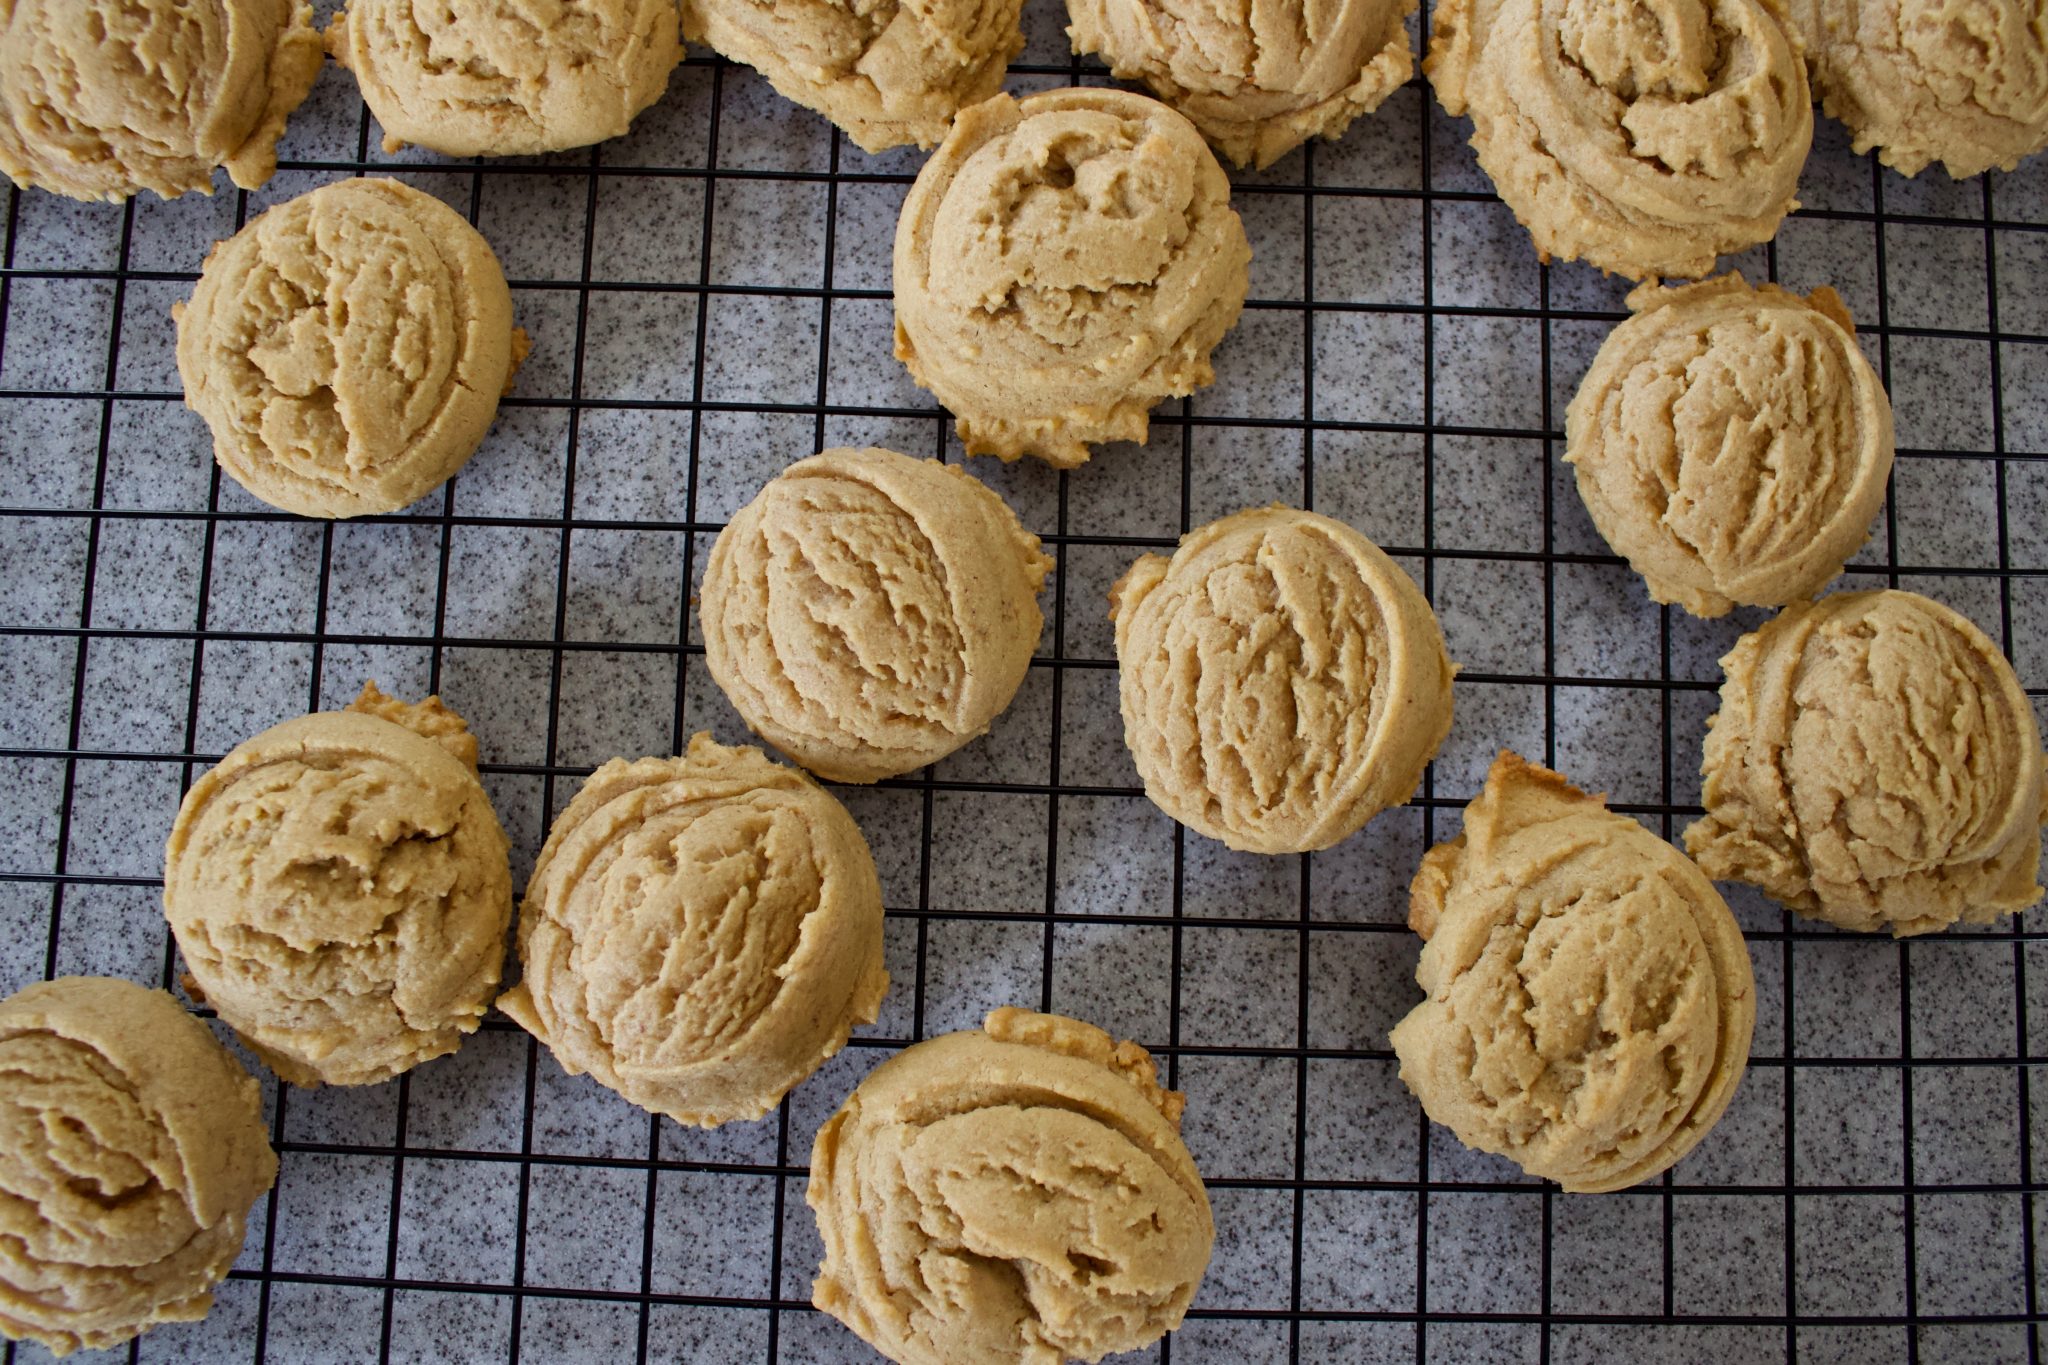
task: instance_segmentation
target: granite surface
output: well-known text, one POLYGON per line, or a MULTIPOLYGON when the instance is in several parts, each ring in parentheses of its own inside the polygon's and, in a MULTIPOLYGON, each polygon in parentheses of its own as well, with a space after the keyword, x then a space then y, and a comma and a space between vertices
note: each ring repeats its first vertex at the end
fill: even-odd
MULTIPOLYGON (((878 1358, 806 1303, 819 1245, 801 1195, 812 1131, 890 1049, 1014 1002, 1073 1013, 1162 1050, 1218 1213, 1217 1256, 1171 1361, 1538 1361, 1640 1361, 1986 1361, 2028 1358, 2047 1206, 2033 1194, 2048 1140, 2048 945, 2006 926, 1902 944, 1815 929, 1738 890, 1760 990, 1753 1065, 1722 1126, 1664 1182, 1609 1197, 1563 1198, 1429 1126, 1396 1078, 1385 1032, 1416 998, 1404 885, 1504 745, 1551 761, 1668 835, 1690 815, 1719 656, 1760 613, 1705 624, 1655 606, 1597 538, 1556 455, 1563 408, 1626 289, 1580 266, 1541 269, 1450 121, 1412 84, 1345 136, 1238 179, 1255 255, 1252 307, 1216 354, 1217 385, 1160 411, 1148 444, 1107 448, 1076 473, 973 462, 1059 556, 1039 662, 994 731, 922 776, 841 793, 873 845, 885 889, 891 991, 879 1021, 766 1121, 705 1134, 658 1121, 555 1065, 499 1017, 453 1057, 371 1090, 269 1092, 284 1168, 209 1319, 143 1338, 139 1360, 240 1361, 870 1361, 878 1358), (1104 593, 1134 556, 1215 515, 1274 500, 1311 505, 1365 529, 1425 583, 1466 677, 1424 800, 1309 858, 1243 857, 1180 831, 1145 801, 1122 743, 1104 593)), ((587 153, 489 165, 384 153, 345 72, 329 68, 280 149, 287 167, 262 192, 108 207, 10 191, 0 369, 0 993, 57 971, 176 980, 156 894, 164 832, 194 770, 266 724, 350 697, 366 676, 401 695, 435 687, 472 722, 520 876, 584 770, 615 754, 669 753, 695 729, 745 736, 703 668, 691 600, 715 528, 778 468, 824 445, 873 444, 957 459, 950 426, 889 355, 889 241, 916 152, 867 156, 749 73, 696 55, 629 137, 587 153), (187 293, 206 246, 267 205, 358 169, 397 174, 471 215, 501 254, 535 350, 481 452, 447 489, 400 515, 329 527, 272 514, 214 472, 204 426, 179 403, 168 305, 187 293)), ((1965 184, 1879 172, 1822 119, 1797 218, 1735 264, 1754 276, 1839 289, 1895 396, 1901 452, 1892 497, 1846 583, 1897 583, 1952 603, 2006 642, 2039 707, 2048 691, 2048 160, 1965 184)), ((1058 6, 1031 0, 1021 92, 1068 81, 1058 6)))

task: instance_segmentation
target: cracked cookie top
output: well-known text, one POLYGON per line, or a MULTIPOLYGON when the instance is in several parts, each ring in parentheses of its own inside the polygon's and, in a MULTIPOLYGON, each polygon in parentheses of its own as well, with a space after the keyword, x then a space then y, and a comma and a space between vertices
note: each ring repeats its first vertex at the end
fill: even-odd
POLYGON ((1158 97, 1192 120, 1214 147, 1236 165, 1266 167, 1313 136, 1336 139, 1355 118, 1371 112, 1412 76, 1413 60, 1403 18, 1416 9, 1416 0, 1319 0, 1293 5, 1221 6, 1210 0, 1067 0, 1073 51, 1100 54, 1120 79, 1143 81, 1158 97))
POLYGON ((885 989, 880 886, 867 845, 844 807, 801 772, 770 761, 756 748, 722 746, 699 733, 680 758, 613 759, 595 771, 554 823, 527 886, 517 934, 524 978, 497 1001, 501 1009, 545 1044, 569 1074, 586 1074, 646 1109, 701 1128, 759 1117, 845 1045, 852 1027, 874 1021, 885 989))
POLYGON ((954 1033, 910 1047, 871 1073, 816 1135, 806 1198, 816 1215, 825 1251, 812 1299, 898 1365, 1028 1365, 1087 1358, 1145 1347, 1180 1324, 1209 1261, 1215 1231, 1205 1188, 1178 1130, 1182 1097, 1158 1087, 1156 1068, 1144 1050, 1076 1020, 998 1008, 980 1030, 954 1033))
POLYGON ((1330 518, 1282 506, 1241 512, 1188 533, 1170 558, 1145 554, 1113 587, 1111 597, 1126 741, 1149 797, 1174 819, 1235 849, 1267 854, 1323 849, 1349 836, 1380 811, 1407 800, 1451 723, 1453 670, 1431 607, 1411 578, 1361 533, 1330 518))
POLYGON ((1546 259, 1584 259, 1600 269, 1632 278, 1705 275, 1719 256, 1769 240, 1794 206, 1796 183, 1812 142, 1812 111, 1804 64, 1773 0, 1447 0, 1437 7, 1425 70, 1446 112, 1472 115, 1477 159, 1546 259))
POLYGON ((996 493, 957 468, 880 449, 839 449, 799 461, 774 478, 721 531, 706 566, 700 606, 707 665, 748 726, 812 772, 837 781, 868 782, 922 768, 981 735, 1015 695, 1042 633, 1037 596, 1053 563, 996 493))
POLYGON ((1567 412, 1567 461, 1574 466, 1580 493, 1600 533, 1644 578, 1655 601, 1678 603, 1698 617, 1721 616, 1737 605, 1780 606, 1810 597, 1834 578, 1865 539, 1884 498, 1893 459, 1893 417, 1881 381, 1855 342, 1849 314, 1833 291, 1822 286, 1806 299, 1770 284, 1754 288, 1733 274, 1679 289, 1643 286, 1629 296, 1635 314, 1605 339, 1567 412))
POLYGON ((2031 0, 1788 0, 1793 23, 1804 40, 1814 86, 1826 112, 1848 126, 1858 155, 1877 149, 1881 161, 1910 177, 1938 160, 1953 178, 1967 178, 1994 168, 2013 171, 2021 159, 2048 148, 2048 7, 2031 0))
POLYGON ((201 1023, 166 993, 107 977, 66 977, 31 985, 0 1003, 0 1243, 0 1334, 39 1342, 57 1354, 116 1346, 159 1323, 200 1320, 241 1249, 250 1206, 272 1184, 279 1166, 268 1140, 259 1085, 201 1023))
POLYGON ((683 52, 674 0, 556 0, 352 0, 325 31, 327 50, 356 76, 364 99, 381 124, 387 153, 411 143, 450 155, 531 155, 578 148, 626 134, 634 117, 658 100, 683 52))
POLYGON ((914 378, 954 412, 966 451, 1014 459, 1029 453, 1062 468, 1081 464, 1095 443, 1144 440, 1151 407, 1212 381, 1209 353, 1238 318, 1248 287, 1249 244, 1229 200, 1229 181, 1192 124, 1156 100, 1117 90, 1073 88, 1015 100, 1004 94, 962 112, 946 140, 925 165, 904 204, 895 239, 896 352, 914 378))
POLYGON ((210 194, 215 167, 225 167, 236 186, 253 190, 267 182, 276 169, 276 146, 289 115, 303 102, 319 72, 323 57, 310 6, 293 0, 17 0, 0 6, 0 168, 17 183, 85 200, 120 201, 145 188, 169 199, 190 191, 210 194))
POLYGON ((957 111, 997 95, 1012 59, 1025 43, 1019 26, 1021 0, 682 0, 684 36, 759 71, 784 98, 824 115, 869 153, 907 144, 929 149, 943 139, 957 111))
POLYGON ((195 783, 183 801, 166 849, 164 906, 190 974, 190 984, 279 1076, 299 1085, 377 1083, 451 1051, 478 1026, 499 980, 511 904, 508 841, 476 776, 473 744, 457 716, 433 698, 414 706, 392 701, 371 684, 347 711, 317 713, 285 722, 242 743, 195 783))
POLYGON ((512 326, 510 293, 492 249, 470 224, 439 200, 392 179, 341 180, 276 206, 212 249, 190 301, 175 306, 178 365, 188 405, 208 422, 221 467, 259 500, 300 515, 337 518, 397 511, 448 480, 480 445, 526 346, 512 326))
POLYGON ((1572 1192, 1602 1192, 1638 1184, 1677 1163, 1720 1118, 1745 1068, 1756 1010, 1749 954, 1732 914, 1704 874, 1673 847, 1552 772, 1503 752, 1465 815, 1463 833, 1429 851, 1411 886, 1410 924, 1426 941, 1415 975, 1426 996, 1391 1033, 1402 1077, 1433 1120, 1451 1128, 1465 1145, 1498 1154, 1572 1192))
POLYGON ((2044 772, 2042 743, 2032 707, 2004 653, 1966 617, 1917 593, 1889 590, 1839 594, 1789 609, 1741 640, 1725 659, 1720 711, 1712 718, 1702 759, 1704 816, 1686 830, 1686 846, 1712 876, 1751 883, 1790 909, 1849 929, 1909 935, 1937 931, 1955 923, 1987 923, 2038 903, 2044 772))

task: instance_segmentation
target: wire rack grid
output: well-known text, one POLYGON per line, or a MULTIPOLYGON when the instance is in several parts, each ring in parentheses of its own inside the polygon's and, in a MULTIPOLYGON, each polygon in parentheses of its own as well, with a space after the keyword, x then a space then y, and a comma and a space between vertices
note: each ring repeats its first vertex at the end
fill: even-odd
MULTIPOLYGON (((884 876, 892 991, 882 1019, 762 1123, 705 1135, 662 1124, 555 1065, 497 1016, 454 1057, 365 1091, 265 1090, 283 1171, 210 1318, 137 1341, 130 1360, 875 1360, 807 1301, 819 1247, 801 1198, 811 1133, 861 1075, 893 1050, 1012 1002, 1075 1013, 1147 1044, 1190 1097, 1187 1131, 1217 1206, 1218 1254, 1190 1321, 1142 1359, 1166 1361, 2039 1360, 2035 1077, 2048 1010, 2042 936, 2020 923, 1904 944, 1836 934, 1737 893, 1761 999, 1752 1067, 1727 1118, 1700 1150, 1657 1183, 1601 1199, 1566 1198, 1432 1129, 1399 1085, 1384 1034, 1415 997, 1404 882, 1506 744, 1561 767, 1668 837, 1697 809, 1696 759, 1725 647, 1758 616, 1706 624, 1655 606, 1593 533, 1557 463, 1563 401, 1622 306, 1622 287, 1581 268, 1544 268, 1418 81, 1345 137, 1236 180, 1256 254, 1252 303, 1217 358, 1218 386, 1157 412, 1153 437, 1070 474, 974 462, 1059 556, 1043 648, 1017 701, 989 737, 924 774, 840 793, 867 831, 884 876), (1122 750, 1103 592, 1131 558, 1216 515, 1275 498, 1344 516, 1386 545, 1431 594, 1461 664, 1458 723, 1416 801, 1327 855, 1253 860, 1187 836, 1147 805, 1122 750)), ((184 786, 237 740, 291 713, 343 703, 369 675, 395 691, 439 690, 474 722, 522 878, 550 815, 605 756, 674 751, 695 728, 745 734, 703 672, 690 603, 709 537, 774 469, 821 446, 872 443, 957 459, 947 420, 888 357, 888 240, 916 155, 865 156, 741 68, 693 56, 631 137, 581 154, 508 163, 386 155, 345 74, 330 70, 292 126, 277 179, 261 193, 105 207, 10 190, 0 282, 0 677, 8 703, 0 720, 0 986, 88 970, 175 986, 179 970, 158 909, 161 840, 184 786), (536 350, 483 452, 445 490, 403 515, 318 525, 266 510, 218 476, 203 428, 180 404, 166 306, 189 291, 205 246, 279 199, 351 174, 397 174, 463 209, 499 249, 536 350)), ((1896 399, 1901 446, 1891 500, 1847 582, 1909 586, 1957 605, 2002 639, 2040 708, 2048 682, 2048 163, 1964 184, 1889 176, 1823 124, 1798 214, 1745 272, 1843 292, 1896 399)), ((1055 9, 1036 2, 1016 90, 1106 79, 1068 56, 1055 9)))

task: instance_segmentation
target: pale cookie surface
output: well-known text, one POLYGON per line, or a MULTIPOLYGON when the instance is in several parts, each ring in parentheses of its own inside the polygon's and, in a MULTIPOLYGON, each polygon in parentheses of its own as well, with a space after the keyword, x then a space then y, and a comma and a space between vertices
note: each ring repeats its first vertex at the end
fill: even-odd
POLYGON ((675 0, 352 0, 326 31, 326 45, 339 63, 354 73, 366 102, 382 127, 387 153, 411 144, 458 156, 531 155, 586 146, 625 134, 635 116, 659 99, 682 52, 675 0))
POLYGON ((1858 155, 1876 149, 1882 162, 1911 177, 1938 160, 1952 177, 1965 178, 1996 168, 2012 171, 2021 159, 2048 148, 2048 7, 2039 0, 1788 0, 1794 25, 1803 37, 1815 89, 1826 112, 1848 126, 1858 155))
POLYGON ((1411 886, 1410 925, 1426 939, 1415 976, 1427 996, 1391 1032, 1401 1076, 1433 1120, 1450 1128, 1466 1146, 1498 1154, 1571 1192, 1604 1192, 1641 1183, 1680 1161, 1721 1117, 1745 1069, 1755 1018, 1755 994, 1748 950, 1731 912, 1702 872, 1673 847, 1551 772, 1503 752, 1465 816, 1463 833, 1429 851, 1411 886))
POLYGON ((806 1193, 825 1247, 812 1301, 899 1365, 1054 1365, 1144 1347, 1180 1325, 1209 1261, 1215 1231, 1205 1187, 1179 1134, 1183 1096, 1159 1089, 1155 1063, 1143 1049, 1075 1020, 1005 1008, 990 1013, 982 1030, 949 1034, 906 1049, 871 1073, 816 1135, 806 1193))
POLYGON ((1222 169, 1191 123, 1157 101, 1123 91, 1074 88, 1014 100, 1005 94, 963 111, 946 140, 922 169, 903 207, 893 247, 897 357, 955 414, 966 451, 1011 460, 1028 453, 1064 469, 1086 462, 1091 444, 1145 439, 1150 408, 1167 396, 1184 396, 1213 380, 1209 353, 1237 321, 1248 287, 1249 246, 1222 169))
POLYGON ((1813 121, 1804 63, 1772 0, 1620 0, 1446 0, 1437 7, 1425 69, 1444 108, 1453 115, 1471 113, 1479 162, 1546 259, 1584 259, 1600 269, 1632 278, 1705 275, 1719 256, 1769 240, 1795 204, 1796 183, 1811 144, 1813 121))
POLYGON ((241 1249, 250 1207, 274 1181, 279 1166, 268 1140, 259 1085, 201 1023, 164 992, 105 977, 66 977, 29 986, 0 1003, 0 1245, 0 1335, 38 1342, 57 1354, 116 1346, 161 1323, 199 1321, 241 1249))
POLYGON ((11 0, 0 4, 0 167, 18 186, 42 188, 77 199, 120 201, 145 188, 169 199, 188 192, 210 193, 214 169, 224 166, 235 184, 247 190, 262 186, 276 170, 276 147, 288 116, 303 102, 319 72, 323 55, 309 6, 296 0, 11 0))
POLYGON ((2045 758, 2033 710, 2003 652, 1967 618, 1919 594, 1890 590, 1841 594, 1789 609, 1740 641, 1725 659, 1720 711, 1711 720, 1702 759, 1704 816, 1685 831, 1688 851, 1715 878, 1748 882, 1796 912, 1860 932, 1887 929, 1899 936, 1938 931, 1958 922, 1983 925, 2038 902, 2045 758))
POLYGON ((751 728, 807 769, 834 781, 869 782, 924 767, 985 732, 1022 684, 1044 623, 1036 598, 1053 564, 999 496, 960 469, 879 449, 825 451, 788 467, 727 524, 712 548, 701 592, 703 636, 710 673, 751 728))
POLYGON ((182 804, 166 850, 164 908, 189 969, 192 986, 275 1072, 298 1085, 378 1083, 456 1049, 463 1035, 476 1030, 499 980, 511 905, 508 841, 476 776, 474 739, 436 697, 412 706, 384 697, 370 684, 348 711, 316 713, 285 722, 241 744, 193 786, 182 804))
POLYGON ((274 507, 306 516, 340 518, 397 511, 444 483, 480 445, 525 346, 513 329, 509 289, 490 246, 464 219, 432 196, 388 179, 350 179, 325 186, 269 210, 211 251, 190 301, 176 306, 178 365, 188 405, 208 422, 220 466, 251 494, 274 507))
POLYGON ((699 733, 680 758, 613 759, 597 770, 556 820, 535 865, 521 910, 518 938, 525 977, 498 1000, 499 1007, 548 1047, 565 1072, 590 1075, 634 1104, 700 1128, 758 1118, 844 1046, 853 1027, 874 1022, 889 979, 883 965, 883 914, 877 873, 861 833, 842 806, 803 774, 768 760, 757 748, 721 746, 699 733))
POLYGON ((1370 113, 1412 76, 1413 60, 1403 18, 1416 9, 1416 0, 1312 0, 1290 5, 1217 6, 1208 0, 1067 0, 1073 51, 1100 54, 1120 79, 1143 81, 1153 93, 1191 119, 1216 150, 1239 166, 1265 167, 1314 136, 1336 139, 1359 116, 1370 113))
POLYGON ((684 36, 759 71, 782 96, 830 119, 864 150, 873 154, 902 144, 930 148, 943 138, 958 111, 995 95, 1024 40, 1019 25, 1019 0, 682 0, 684 36))
POLYGON ((1175 820, 1243 852, 1291 853, 1325 848, 1347 837, 1382 810, 1407 801, 1451 723, 1453 671, 1436 618, 1415 582, 1366 537, 1344 524, 1313 513, 1277 507, 1242 512, 1190 532, 1171 556, 1143 555, 1111 590, 1126 742, 1151 800, 1175 820))
POLYGON ((1645 580, 1652 597, 1703 617, 1723 616, 1736 605, 1779 606, 1810 597, 1832 580, 1867 537, 1885 496, 1894 453, 1891 408, 1880 380, 1854 340, 1850 318, 1832 289, 1817 288, 1808 300, 1769 284, 1753 289, 1737 273, 1683 288, 1641 287, 1628 298, 1636 314, 1607 337, 1567 411, 1567 459, 1574 467, 1581 496, 1602 536, 1645 580))

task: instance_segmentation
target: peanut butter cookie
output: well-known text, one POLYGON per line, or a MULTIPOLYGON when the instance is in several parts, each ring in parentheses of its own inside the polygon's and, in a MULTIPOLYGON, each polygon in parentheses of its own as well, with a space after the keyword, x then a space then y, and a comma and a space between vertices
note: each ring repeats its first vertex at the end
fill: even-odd
POLYGON ((582 147, 626 134, 634 117, 658 100, 683 52, 674 0, 584 0, 536 5, 523 0, 351 0, 326 29, 325 42, 338 63, 355 73, 363 97, 383 129, 387 153, 411 143, 454 156, 531 155, 582 147))
POLYGON ((0 1243, 0 1335, 35 1341, 57 1354, 119 1346, 159 1323, 200 1321, 211 1307, 212 1293, 241 1251, 250 1207, 273 1183, 279 1166, 267 1137, 259 1086, 204 1025, 164 992, 105 977, 67 977, 31 985, 0 1003, 0 1243))
POLYGON ((1567 461, 1574 465, 1580 493, 1599 531, 1645 580, 1652 597, 1706 618, 1723 615, 1736 605, 1780 606, 1811 597, 1835 577, 1865 539, 1884 499, 1894 454, 1891 409, 1881 381, 1854 341, 1852 321, 1833 290, 1822 287, 1806 299, 1770 284, 1753 288, 1736 273, 1679 289, 1643 285, 1628 298, 1636 314, 1607 337, 1567 412, 1567 461))
POLYGON ((1721 1117, 1745 1069, 1755 1018, 1755 994, 1748 950, 1729 909, 1700 870, 1667 843, 1551 772, 1503 752, 1465 816, 1463 833, 1429 851, 1411 886, 1410 925, 1426 940, 1415 975, 1426 996, 1391 1033, 1402 1077, 1430 1115, 1470 1147, 1498 1154, 1571 1192, 1604 1192, 1639 1184, 1677 1163, 1721 1117))
POLYGON ((1477 159, 1546 259, 1584 259, 1602 270, 1634 278, 1705 275, 1718 257, 1768 240, 1795 205, 1795 188, 1812 140, 1812 112, 1804 64, 1773 0, 1687 0, 1679 5, 1632 0, 1445 0, 1437 6, 1425 69, 1446 112, 1472 115, 1477 159))
POLYGON ((1000 497, 959 469, 881 449, 839 450, 801 460, 770 481, 717 537, 705 572, 700 608, 707 663, 713 677, 751 728, 809 770, 834 781, 870 782, 932 764, 986 731, 1022 683, 1044 623, 1036 598, 1053 563, 1000 497))
POLYGON ((1314 136, 1336 139, 1357 117, 1372 112, 1413 74, 1413 59, 1403 17, 1415 10, 1417 0, 1339 0, 1335 4, 1223 7, 1192 0, 1067 0, 1073 51, 1100 54, 1120 79, 1143 81, 1155 95, 1192 120, 1217 151, 1239 166, 1265 167, 1314 136))
POLYGON ((1937 160, 1958 180, 1993 169, 2014 170, 2021 159, 2048 148, 2048 9, 2037 0, 1788 0, 1794 24, 1804 38, 1813 84, 1826 112, 1848 126, 1858 155, 1876 149, 1882 162, 1910 177, 1937 160))
POLYGON ((1349 836, 1382 810, 1408 800, 1451 723, 1453 670, 1431 607, 1411 579, 1367 538, 1339 521, 1275 506, 1225 517, 1186 535, 1172 556, 1146 555, 1137 560, 1111 592, 1126 742, 1151 799, 1172 818, 1237 850, 1289 854, 1325 848, 1349 836))
POLYGON ((645 1109, 700 1127, 758 1118, 844 1046, 853 1027, 873 1022, 886 988, 879 881, 865 841, 844 808, 801 772, 771 762, 758 749, 721 746, 699 733, 681 758, 614 759, 597 770, 555 821, 529 881, 517 931, 525 978, 500 998, 499 1007, 548 1047, 565 1072, 590 1076, 645 1109))
POLYGON ((1250 250, 1224 173, 1192 124, 1159 102, 1129 92, 1084 88, 1049 92, 1018 101, 1004 94, 962 111, 951 133, 921 171, 902 209, 893 250, 897 357, 954 413, 966 451, 1012 460, 1029 453, 1063 469, 1084 463, 1093 444, 1145 439, 1150 408, 1167 396, 1183 396, 1214 379, 1209 354, 1236 321, 1247 293, 1250 250))
POLYGON ((509 290, 490 245, 459 215, 431 196, 389 179, 351 179, 333 183, 274 207, 212 250, 191 299, 172 308, 178 329, 177 359, 187 404, 208 421, 221 467, 251 494, 275 507, 309 517, 342 518, 397 511, 443 484, 476 452, 527 345, 513 327, 509 290))
POLYGON ((1070 1358, 1092 1360, 1149 1345, 1180 1324, 1210 1259, 1215 1233, 1205 1187, 1178 1132, 1184 1097, 1159 1088, 1155 1064, 1143 1049, 1071 1019, 1005 1008, 988 1014, 983 1030, 952 1033, 905 1049, 868 1076, 816 1135, 806 1199, 816 1215, 825 1250, 812 1301, 899 1365, 1052 1365, 1070 1358))
POLYGON ((508 841, 476 776, 476 743, 459 717, 434 698, 412 706, 386 697, 370 684, 351 708, 288 720, 242 743, 196 783, 184 799, 166 849, 164 908, 189 970, 189 983, 278 1075, 299 1086, 376 1084, 453 1050, 478 1026, 499 980, 511 905, 508 841))
POLYGON ((119 202, 146 188, 168 199, 188 192, 211 193, 213 171, 222 166, 241 189, 256 189, 271 179, 286 118, 303 102, 319 72, 323 56, 309 5, 293 0, 13 0, 0 6, 0 168, 20 187, 38 187, 77 199, 119 202))
POLYGON ((1710 723, 1702 763, 1706 814, 1686 830, 1686 847, 1711 876, 1750 883, 1798 913, 1858 931, 1889 930, 1898 937, 1937 931, 1956 923, 1985 924, 2038 903, 2045 758, 2034 712, 2003 652, 1966 617, 1916 593, 1891 590, 1840 594, 1789 609, 1740 641, 1722 661, 1721 708, 1710 723))
POLYGON ((1021 0, 943 0, 939 3, 860 0, 682 0, 684 36, 759 71, 783 97, 825 116, 868 153, 909 144, 928 149, 944 138, 957 111, 998 94, 1012 59, 1025 43, 1019 25, 1021 0))

